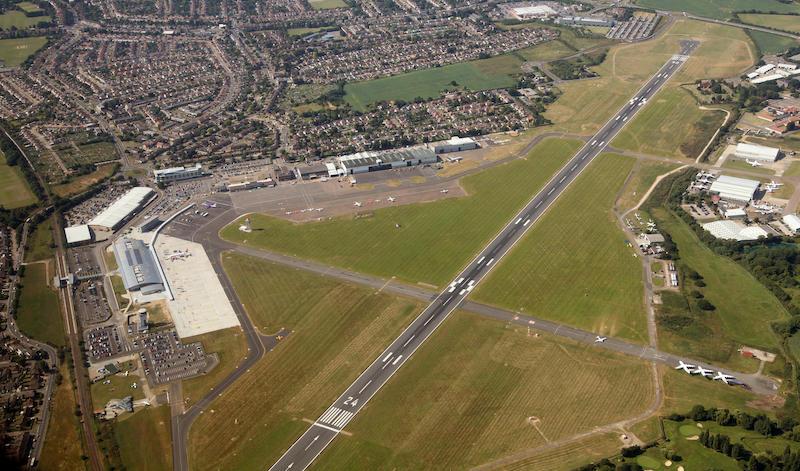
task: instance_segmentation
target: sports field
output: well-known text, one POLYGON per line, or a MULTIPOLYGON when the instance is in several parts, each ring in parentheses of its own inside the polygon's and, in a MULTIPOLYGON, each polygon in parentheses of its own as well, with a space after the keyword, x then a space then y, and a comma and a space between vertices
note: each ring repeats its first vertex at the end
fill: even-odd
POLYGON ((743 13, 738 15, 740 19, 743 23, 751 24, 775 29, 800 33, 800 16, 794 15, 757 14, 747 14, 743 13))
POLYGON ((70 376, 70 370, 64 362, 58 367, 62 378, 61 384, 54 387, 50 413, 50 418, 39 464, 39 469, 48 470, 70 471, 84 469, 85 464, 81 459, 83 452, 78 419, 75 414, 76 404, 70 376))
POLYGON ((434 68, 410 72, 394 76, 347 84, 344 89, 346 93, 345 99, 354 109, 364 111, 369 104, 379 101, 400 100, 411 101, 417 97, 428 98, 439 96, 442 91, 456 89, 480 90, 507 87, 514 85, 523 60, 518 56, 511 53, 487 59, 460 63, 434 68))
POLYGON ((527 158, 500 165, 461 180, 461 185, 470 195, 463 198, 451 198, 429 203, 399 206, 376 210, 372 217, 355 219, 351 216, 339 217, 331 220, 298 225, 282 220, 261 215, 250 216, 254 232, 247 234, 238 231, 238 221, 223 229, 222 236, 228 240, 264 248, 384 277, 395 276, 405 281, 444 285, 481 247, 487 243, 514 214, 581 145, 578 141, 547 139, 536 146, 527 158))
MULTIPOLYGON (((762 54, 779 54, 784 52, 789 49, 798 45, 798 41, 787 37, 760 31, 749 31, 748 33, 759 49, 762 54)), ((797 22, 800 23, 800 16, 795 16, 797 22)))
POLYGON ((309 426, 305 419, 313 419, 323 412, 337 396, 422 309, 421 303, 397 298, 360 287, 341 283, 317 276, 313 283, 315 291, 313 303, 305 298, 310 286, 291 282, 297 274, 293 270, 261 261, 248 261, 247 257, 236 254, 224 254, 224 265, 234 280, 250 278, 256 282, 249 286, 233 284, 249 315, 258 320, 288 328, 293 332, 209 407, 191 427, 189 444, 190 462, 193 469, 266 469, 309 426), (262 289, 277 279, 286 280, 284 291, 262 289))
POLYGON ((48 42, 46 37, 41 36, 39 37, 33 37, 17 39, 6 39, 0 40, 0 63, 6 67, 16 67, 23 63, 26 59, 44 46, 48 42))
POLYGON ((800 6, 795 3, 772 0, 636 0, 637 4, 643 7, 657 9, 685 12, 699 16, 721 19, 727 19, 732 18, 732 13, 740 11, 755 11, 784 13, 789 12, 800 12, 800 6))
POLYGON ((689 92, 676 87, 665 89, 652 98, 630 123, 612 142, 613 147, 661 156, 696 159, 726 117, 721 111, 702 111, 689 92))
POLYGON ((648 341, 643 302, 642 267, 633 249, 627 246, 624 235, 617 225, 611 211, 618 192, 634 164, 634 159, 611 154, 603 154, 594 161, 536 224, 524 238, 479 286, 475 293, 477 300, 597 332, 642 342, 648 341))
POLYGON ((147 407, 117 422, 114 426, 114 435, 119 447, 120 456, 126 470, 135 471, 168 471, 172 469, 172 442, 170 423, 170 409, 168 405, 156 407, 147 407))
POLYGON ((44 263, 36 263, 25 266, 24 276, 21 282, 22 286, 17 315, 17 324, 22 332, 37 340, 57 346, 63 346, 65 335, 58 296, 55 291, 48 286, 50 280, 44 263))
POLYGON ((9 10, 0 15, 0 29, 8 30, 13 27, 17 29, 25 29, 29 27, 34 26, 41 22, 49 22, 52 17, 46 16, 27 17, 23 12, 15 10, 9 10))
POLYGON ((36 203, 37 199, 30 189, 24 177, 19 169, 15 166, 11 166, 7 165, 4 154, 0 151, 0 207, 8 209, 12 209, 27 206, 36 203))
POLYGON ((239 327, 230 328, 193 337, 182 339, 184 343, 189 343, 200 341, 207 353, 216 353, 219 359, 219 363, 213 370, 206 374, 195 378, 183 381, 182 386, 184 402, 187 407, 201 399, 226 377, 235 370, 238 364, 243 360, 247 353, 247 343, 243 333, 239 327))
POLYGON ((322 469, 465 469, 527 450, 639 414, 653 402, 654 393, 647 365, 633 358, 616 355, 582 345, 556 341, 553 337, 528 335, 527 329, 520 326, 513 327, 463 312, 456 312, 429 340, 346 429, 354 435, 337 440, 318 460, 322 469))
MULTIPOLYGON (((706 299, 716 306, 716 310, 709 314, 719 318, 722 329, 720 333, 734 342, 774 351, 778 348, 777 339, 770 329, 771 322, 785 318, 787 314, 784 308, 770 292, 742 267, 726 257, 717 255, 700 242, 688 225, 664 209, 653 210, 653 215, 658 223, 672 238, 679 248, 681 261, 700 274, 706 285, 702 290, 706 299)), ((707 347, 707 337, 693 339, 686 338, 683 342, 669 345, 673 351, 680 352, 695 351, 700 352, 707 347)), ((725 339, 716 334, 717 344, 725 339)))

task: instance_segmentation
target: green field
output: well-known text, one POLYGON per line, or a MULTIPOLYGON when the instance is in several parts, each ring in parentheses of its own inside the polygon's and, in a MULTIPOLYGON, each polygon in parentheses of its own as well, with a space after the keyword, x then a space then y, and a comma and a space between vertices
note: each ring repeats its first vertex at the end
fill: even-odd
POLYGON ((762 167, 754 167, 747 163, 746 160, 736 158, 730 155, 723 164, 722 167, 734 170, 739 170, 766 175, 768 176, 775 175, 775 171, 771 169, 762 167))
POLYGON ((346 93, 345 99, 354 109, 362 111, 370 104, 380 101, 399 100, 411 101, 417 97, 427 98, 438 97, 442 91, 456 89, 481 90, 514 86, 517 75, 521 72, 520 67, 523 61, 517 54, 506 54, 492 58, 455 64, 434 68, 410 72, 394 76, 347 84, 344 89, 346 93))
POLYGON ((19 168, 7 165, 4 153, 0 152, 0 207, 7 209, 12 209, 26 206, 37 203, 37 199, 29 187, 19 168))
POLYGON ((142 380, 140 377, 133 375, 126 377, 120 374, 109 377, 101 381, 96 382, 91 385, 91 396, 94 409, 102 409, 112 399, 121 399, 128 396, 132 396, 134 401, 145 398, 142 386, 142 380), (138 388, 133 388, 133 383, 137 383, 138 388))
POLYGON ((451 198, 429 203, 399 206, 375 210, 372 217, 355 219, 350 215, 326 221, 300 224, 261 215, 251 215, 253 230, 249 235, 238 231, 239 221, 223 229, 222 235, 225 239, 251 246, 260 247, 388 278, 394 276, 406 281, 444 285, 473 255, 477 250, 487 243, 514 214, 580 146, 580 142, 547 139, 535 147, 526 159, 519 159, 462 179, 461 185, 470 195, 462 198, 451 198))
POLYGON ((83 144, 75 147, 70 146, 59 152, 62 159, 68 167, 74 167, 83 164, 92 164, 102 162, 106 162, 118 159, 113 143, 109 142, 95 142, 97 143, 83 144))
POLYGON ((23 63, 28 57, 32 55, 44 46, 48 42, 46 37, 41 36, 39 37, 33 37, 17 39, 6 39, 0 40, 0 66, 11 67, 16 67, 23 63))
POLYGON ((50 245, 53 243, 52 230, 53 219, 52 217, 43 221, 35 227, 34 231, 28 236, 28 245, 24 258, 25 262, 30 262, 34 261, 47 260, 53 258, 53 249, 50 245))
POLYGON ((16 3, 16 7, 23 11, 27 13, 38 13, 44 11, 40 7, 33 3, 26 1, 16 3))
POLYGON ((76 177, 68 182, 53 186, 52 189, 58 196, 65 197, 83 192, 92 185, 104 180, 112 175, 119 165, 116 164, 99 165, 94 172, 76 177))
POLYGON ((17 29, 25 29, 36 25, 41 22, 47 22, 51 21, 51 17, 45 16, 28 17, 22 11, 10 10, 0 15, 0 29, 8 30, 13 27, 17 29))
POLYGON ((316 10, 320 10, 340 8, 349 8, 349 5, 342 0, 309 0, 309 3, 312 8, 316 10))
POLYGON ((55 387, 51 404, 51 412, 44 444, 38 467, 43 470, 73 471, 85 469, 85 462, 80 458, 83 454, 82 443, 78 420, 75 414, 76 404, 70 378, 70 370, 64 362, 58 367, 63 381, 55 387))
POLYGON ((763 412, 752 405, 757 396, 741 388, 733 388, 696 376, 689 376, 684 373, 669 367, 662 367, 663 373, 664 401, 659 413, 663 415, 674 413, 684 414, 697 404, 701 404, 707 407, 727 408, 732 410, 736 409, 752 413, 763 412))
POLYGON ((800 16, 792 15, 755 14, 745 14, 743 13, 738 15, 741 21, 744 23, 775 29, 800 33, 800 16))
POLYGON ((774 0, 636 0, 637 4, 643 7, 657 9, 685 12, 699 16, 721 19, 731 19, 733 12, 754 10, 755 11, 787 13, 785 12, 800 12, 800 5, 774 0))
POLYGON ((172 469, 172 441, 170 423, 170 407, 166 405, 157 407, 148 407, 138 411, 123 420, 119 420, 114 426, 114 435, 119 448, 120 456, 126 470, 135 471, 168 471, 172 469))
POLYGON ((611 143, 618 148, 667 157, 679 157, 695 159, 707 144, 724 120, 725 115, 721 112, 700 110, 693 97, 687 92, 679 88, 665 88, 653 98, 619 134, 611 143), (678 141, 681 145, 676 145, 676 136, 678 141))
POLYGON ((599 333, 647 342, 647 335, 642 294, 642 267, 633 249, 627 246, 624 235, 617 225, 611 210, 617 195, 634 163, 634 159, 605 153, 589 167, 534 226, 475 292, 475 299, 516 311, 554 320, 599 333))
POLYGON ((196 402, 208 393, 227 376, 234 371, 247 354, 247 343, 241 328, 233 327, 227 329, 182 339, 184 343, 189 343, 200 341, 203 345, 205 351, 209 353, 216 353, 219 359, 219 364, 207 374, 198 377, 183 381, 182 385, 184 401, 187 407, 196 402))
MULTIPOLYGON (((653 215, 660 227, 669 234, 678 246, 682 263, 686 264, 702 276, 706 285, 702 290, 704 295, 716 308, 712 315, 721 321, 721 332, 716 333, 716 344, 721 344, 726 338, 735 343, 731 347, 737 348, 741 344, 777 351, 777 340, 770 328, 770 322, 787 317, 787 313, 781 304, 770 292, 742 267, 727 257, 717 255, 701 243, 688 225, 664 209, 653 210, 653 215)), ((709 347, 706 334, 693 338, 676 338, 664 343, 668 350, 684 353, 691 357, 690 352, 700 354, 709 347)), ((662 341, 667 340, 666 336, 660 336, 662 341)), ((729 353, 738 356, 735 351, 729 353)))
POLYGON ((63 346, 65 334, 58 296, 55 291, 48 286, 51 281, 48 277, 47 266, 44 262, 25 266, 25 273, 21 282, 22 286, 17 315, 17 323, 20 329, 27 335, 37 340, 49 343, 56 346, 63 346))
POLYGON ((318 417, 336 397, 402 330, 423 307, 419 302, 396 298, 385 294, 319 277, 312 283, 315 288, 314 301, 307 301, 308 286, 290 282, 297 275, 293 270, 263 262, 249 262, 247 257, 235 254, 224 254, 223 263, 233 280, 251 278, 257 281, 246 287, 234 282, 234 288, 250 316, 272 325, 282 325, 293 332, 238 380, 199 417, 190 430, 189 455, 192 469, 264 469, 275 461, 280 455, 309 425, 303 420, 318 417), (276 297, 276 291, 262 289, 276 280, 285 280, 286 289, 276 297), (274 306, 281 306, 278 313, 274 306))
POLYGON ((678 167, 677 164, 644 160, 639 160, 634 167, 630 179, 626 185, 624 191, 616 202, 620 210, 625 210, 633 208, 642 198, 655 181, 658 176, 668 173, 678 167))
MULTIPOLYGON (((798 41, 790 38, 773 34, 760 31, 748 31, 749 34, 762 54, 779 54, 784 52, 794 46, 798 46, 798 41)), ((796 16, 798 22, 800 24, 800 16, 796 16)))
POLYGON ((321 469, 465 469, 527 450, 639 414, 653 402, 654 392, 648 367, 637 359, 614 354, 582 345, 559 341, 547 335, 538 337, 528 335, 526 327, 509 327, 502 323, 457 311, 422 347, 409 362, 346 428, 353 436, 337 440, 320 458, 321 469), (412 398, 407 407, 397 407, 412 398))

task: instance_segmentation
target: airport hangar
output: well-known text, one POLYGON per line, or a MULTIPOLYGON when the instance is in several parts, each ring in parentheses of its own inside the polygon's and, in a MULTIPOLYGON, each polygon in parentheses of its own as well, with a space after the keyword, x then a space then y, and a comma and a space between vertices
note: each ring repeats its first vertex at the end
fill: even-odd
POLYGON ((778 158, 780 154, 780 149, 776 148, 744 143, 737 143, 735 150, 736 157, 766 162, 775 162, 778 158))
POLYGON ((728 201, 744 204, 749 203, 753 198, 760 185, 759 181, 723 175, 713 182, 709 188, 709 192, 718 194, 721 199, 728 201))

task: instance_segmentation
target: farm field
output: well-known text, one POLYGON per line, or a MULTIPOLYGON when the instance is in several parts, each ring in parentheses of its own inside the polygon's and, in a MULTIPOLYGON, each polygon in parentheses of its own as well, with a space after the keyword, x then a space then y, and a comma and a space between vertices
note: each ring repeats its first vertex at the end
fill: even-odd
POLYGON ((76 177, 68 182, 56 185, 52 187, 53 192, 59 196, 64 197, 80 193, 86 190, 92 185, 101 181, 111 176, 117 170, 118 164, 107 164, 98 166, 96 170, 88 174, 76 177))
POLYGON ((348 216, 300 225, 261 215, 251 215, 253 233, 247 234, 238 231, 239 221, 235 222, 222 230, 222 236, 230 241, 290 254, 388 278, 394 276, 406 281, 443 285, 487 242, 581 145, 578 141, 547 139, 537 145, 527 157, 494 167, 461 180, 462 187, 470 194, 466 197, 446 199, 428 203, 392 207, 373 211, 372 217, 356 219, 348 216))
POLYGON ((695 159, 703 149, 724 120, 725 116, 722 112, 701 110, 691 95, 682 89, 667 87, 650 100, 625 129, 612 141, 611 145, 621 149, 667 157, 674 157, 695 159), (679 135, 680 145, 676 145, 676 139, 679 135))
MULTIPOLYGON (((794 46, 797 46, 798 42, 790 38, 769 33, 760 31, 748 31, 748 33, 762 54, 777 54, 782 53, 794 46)), ((797 22, 800 23, 800 16, 795 16, 797 22)))
POLYGON ((636 0, 636 4, 648 8, 685 12, 699 16, 707 17, 724 20, 732 18, 732 13, 739 11, 756 11, 784 13, 789 12, 800 12, 800 5, 774 0, 705 0, 701 1, 693 0, 636 0))
POLYGON ((612 210, 616 196, 634 164, 634 159, 612 154, 601 154, 530 230, 476 290, 474 296, 477 300, 523 313, 542 317, 599 333, 647 343, 647 333, 642 295, 643 291, 641 265, 616 223, 612 210))
POLYGON ((659 162, 644 160, 638 160, 632 171, 631 176, 623 192, 617 201, 617 207, 622 211, 632 208, 638 203, 655 181, 658 176, 668 173, 678 167, 677 163, 659 162))
POLYGON ((85 469, 85 462, 80 458, 83 454, 82 441, 80 433, 78 419, 75 415, 76 404, 70 378, 70 370, 63 361, 59 367, 59 371, 62 377, 62 382, 54 388, 50 418, 39 464, 39 468, 45 470, 73 471, 85 469))
POLYGON ((44 46, 47 42, 47 38, 42 36, 37 37, 32 37, 17 39, 6 39, 0 40, 0 62, 6 67, 16 67, 23 63, 28 57, 32 55, 44 46))
POLYGON ((207 374, 194 378, 182 381, 182 387, 184 403, 187 408, 199 400, 209 392, 227 376, 234 371, 247 354, 247 343, 242 330, 238 327, 233 327, 224 330, 208 333, 193 337, 182 339, 184 343, 189 343, 200 341, 207 353, 216 353, 219 359, 219 364, 207 374))
MULTIPOLYGON (((544 116, 554 122, 554 129, 583 134, 592 134, 630 98, 646 79, 652 76, 679 48, 679 42, 689 36, 703 40, 701 44, 693 53, 691 58, 664 89, 678 88, 680 83, 692 82, 698 78, 735 76, 756 62, 751 42, 746 34, 737 28, 682 19, 678 19, 667 31, 656 39, 642 43, 618 45, 610 49, 604 62, 593 69, 601 76, 593 80, 566 82, 558 84, 563 93, 556 102, 549 106, 544 116)), ((681 102, 668 100, 665 105, 679 106, 681 102)), ((681 114, 682 110, 669 110, 670 113, 681 114)))
POLYGON ((29 187, 24 177, 21 172, 17 167, 7 165, 4 154, 0 151, 0 207, 8 209, 13 209, 37 203, 37 199, 29 187))
POLYGON ((759 14, 742 13, 737 16, 744 23, 775 29, 800 33, 800 17, 793 15, 759 14))
POLYGON ((189 444, 189 460, 193 469, 263 469, 272 464, 309 425, 305 420, 314 418, 321 414, 337 396, 421 310, 422 303, 393 297, 386 294, 320 277, 314 280, 316 302, 306 302, 307 286, 286 281, 287 290, 276 296, 276 290, 262 290, 267 283, 276 279, 292 280, 296 271, 262 261, 247 261, 247 257, 233 253, 225 255, 224 264, 234 280, 249 278, 260 280, 251 285, 233 284, 250 317, 290 329, 292 333, 236 382, 201 415, 191 428, 189 444), (273 306, 273 302, 283 309, 279 314, 273 306))
POLYGON ((641 414, 653 403, 654 391, 648 366, 634 358, 619 356, 586 346, 558 341, 548 335, 534 337, 522 326, 513 326, 458 311, 415 354, 413 360, 404 367, 347 427, 354 436, 336 440, 318 460, 323 469, 350 469, 356 466, 368 469, 466 469, 532 449, 560 439, 641 414), (397 406, 414 397, 408 408, 397 406), (456 442, 470 446, 452 446, 456 442), (623 387, 627 394, 618 394, 623 387))
POLYGON ((170 409, 168 405, 154 407, 146 407, 118 421, 114 426, 114 435, 119 447, 120 456, 126 470, 135 471, 168 471, 172 469, 172 441, 170 423, 170 409))
MULTIPOLYGON (((762 348, 773 351, 777 349, 777 340, 770 328, 770 322, 787 317, 786 311, 774 296, 742 267, 726 257, 717 255, 701 243, 688 225, 665 209, 657 208, 652 215, 664 231, 671 235, 680 252, 682 265, 690 267, 701 275, 706 285, 702 290, 704 295, 717 309, 712 313, 721 322, 721 331, 715 334, 720 344, 724 338, 730 340, 733 355, 737 355, 735 349, 741 344, 762 348)), ((694 352, 701 355, 708 346, 705 335, 700 338, 687 338, 673 343, 668 341, 664 346, 667 350, 678 352, 694 352)))
POLYGON ((436 97, 444 90, 460 89, 479 90, 508 87, 516 83, 516 77, 520 72, 522 61, 518 55, 506 54, 492 58, 460 63, 410 72, 394 76, 347 84, 344 88, 346 94, 344 98, 355 110, 364 111, 370 104, 380 101, 401 100, 410 101, 417 97, 427 98, 436 97))
POLYGON ((309 4, 313 9, 318 10, 330 9, 341 8, 350 8, 344 1, 340 0, 309 0, 309 4))
POLYGON ((28 17, 23 12, 14 10, 9 10, 0 15, 0 30, 8 30, 13 27, 17 29, 25 29, 36 25, 41 22, 47 22, 51 21, 51 16, 44 16, 28 17))
POLYGON ((21 282, 23 286, 20 296, 17 317, 17 323, 21 331, 34 339, 57 346, 63 346, 65 335, 58 297, 55 291, 50 288, 49 284, 50 280, 46 263, 36 263, 25 266, 24 276, 21 282))

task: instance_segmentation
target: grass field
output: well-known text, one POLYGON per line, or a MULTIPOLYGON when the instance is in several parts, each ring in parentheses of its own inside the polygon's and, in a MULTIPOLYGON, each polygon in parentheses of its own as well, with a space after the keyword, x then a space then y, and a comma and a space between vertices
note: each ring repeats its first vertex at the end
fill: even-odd
POLYGON ((29 13, 38 13, 44 11, 40 7, 33 3, 28 1, 23 1, 15 4, 15 6, 24 12, 29 13))
POLYGON ((651 404, 654 394, 647 366, 633 358, 614 355, 582 345, 556 341, 550 336, 530 337, 524 327, 509 327, 502 323, 458 311, 416 354, 411 362, 402 368, 346 429, 354 436, 338 440, 319 459, 323 469, 466 469, 629 417, 642 412, 651 404), (397 407, 410 398, 414 400, 406 407, 397 407), (455 442, 470 446, 454 446, 455 442), (627 394, 618 394, 623 387, 627 394))
POLYGON ((634 207, 641 199, 654 182, 657 177, 677 168, 677 164, 644 160, 639 160, 635 165, 632 172, 631 177, 617 201, 617 205, 620 210, 626 210, 634 207))
POLYGON ((120 455, 126 470, 135 471, 168 471, 172 469, 172 441, 170 423, 170 409, 167 405, 156 407, 147 407, 117 422, 114 427, 114 435, 119 447, 120 455))
POLYGON ((112 286, 116 299, 118 305, 122 310, 129 302, 129 298, 126 297, 128 294, 123 282, 121 275, 111 275, 110 279, 112 286))
POLYGON ((747 163, 746 160, 739 159, 731 156, 726 159, 726 160, 721 167, 736 170, 741 170, 756 173, 762 174, 768 176, 775 175, 775 171, 771 169, 762 167, 754 167, 747 163))
POLYGON ((313 281, 315 302, 309 302, 306 296, 309 286, 290 282, 297 275, 293 270, 259 261, 248 262, 245 256, 230 253, 222 261, 234 280, 252 278, 257 282, 244 286, 234 283, 234 287, 251 317, 273 325, 280 325, 292 330, 291 335, 253 367, 216 400, 193 425, 190 432, 189 455, 192 469, 262 469, 270 465, 309 426, 303 418, 316 418, 336 397, 412 319, 421 309, 421 303, 397 298, 381 293, 319 277, 313 281), (286 280, 286 290, 276 297, 277 290, 263 290, 264 286, 277 279, 286 280), (273 307, 281 306, 281 313, 273 307))
POLYGON ((660 413, 666 415, 673 413, 687 413, 694 405, 701 404, 707 407, 727 408, 732 410, 736 409, 753 413, 764 412, 751 405, 751 401, 757 399, 755 395, 741 388, 733 388, 695 376, 689 376, 684 373, 668 367, 662 367, 663 376, 664 400, 660 413))
POLYGON ((637 4, 643 7, 657 9, 685 12, 696 15, 718 19, 727 19, 732 18, 732 13, 738 11, 756 11, 785 13, 790 12, 800 12, 800 5, 773 0, 647 0, 636 0, 637 4))
POLYGON ((350 8, 344 1, 340 0, 309 0, 309 3, 312 8, 316 10, 320 10, 340 8, 350 8))
POLYGON ((41 22, 49 22, 52 17, 46 16, 27 17, 22 11, 10 10, 0 15, 0 29, 8 30, 13 27, 17 29, 25 29, 29 27, 34 26, 41 22))
POLYGON ((92 384, 91 391, 92 402, 95 409, 101 409, 112 399, 121 399, 128 396, 132 396, 134 401, 145 398, 144 393, 141 387, 142 381, 140 377, 133 375, 126 377, 118 374, 92 384), (134 389, 131 384, 138 383, 138 387, 134 389), (109 380, 109 384, 104 383, 109 380))
POLYGON ((17 317, 17 323, 20 329, 29 336, 37 340, 49 343, 56 346, 64 345, 65 332, 64 331, 58 296, 48 285, 50 281, 44 262, 25 266, 24 276, 21 282, 23 286, 20 296, 17 317))
POLYGON ((625 129, 612 141, 612 145, 618 148, 667 157, 679 157, 695 159, 703 149, 724 120, 725 115, 721 112, 700 110, 693 97, 687 92, 679 88, 666 88, 652 98, 625 129), (676 145, 676 136, 678 141, 681 145, 676 145))
POLYGON ((380 101, 401 100, 410 101, 417 97, 428 98, 439 96, 442 91, 456 89, 480 90, 513 86, 516 82, 515 76, 520 73, 520 67, 523 61, 516 54, 505 54, 491 58, 449 65, 440 67, 410 72, 394 76, 347 84, 345 88, 345 99, 354 109, 364 111, 369 104, 380 101))
POLYGON ((26 250, 24 258, 25 262, 48 260, 53 257, 53 250, 51 247, 53 240, 52 228, 53 220, 51 216, 37 225, 32 233, 28 237, 28 246, 26 250))
POLYGON ((373 217, 356 219, 348 216, 300 225, 260 215, 250 216, 254 232, 246 235, 238 230, 238 221, 222 230, 223 237, 234 242, 265 248, 385 277, 395 276, 406 281, 443 285, 483 246, 580 146, 580 142, 548 139, 536 146, 526 159, 519 159, 462 179, 461 184, 471 195, 463 198, 451 198, 429 203, 400 206, 375 210, 373 217))
POLYGON ((115 160, 118 158, 113 144, 109 142, 95 142, 97 143, 84 144, 74 147, 70 146, 60 152, 61 158, 68 167, 74 167, 83 164, 90 164, 115 160))
POLYGON ((187 407, 199 400, 232 372, 247 354, 247 343, 242 331, 238 326, 226 329, 183 339, 185 343, 200 341, 203 345, 205 351, 209 353, 216 353, 219 359, 219 364, 208 374, 191 379, 182 381, 184 401, 187 407))
POLYGON ((51 402, 51 415, 39 464, 39 468, 43 470, 56 470, 63 471, 84 470, 86 462, 81 459, 83 451, 78 419, 75 415, 76 404, 70 379, 70 370, 63 362, 58 369, 62 377, 62 382, 54 389, 53 398, 51 402))
POLYGON ((16 67, 23 63, 28 57, 32 55, 44 46, 48 42, 46 37, 41 36, 39 37, 33 37, 17 39, 6 39, 0 40, 0 65, 7 67, 16 67))
MULTIPOLYGON (((748 31, 748 33, 759 49, 762 54, 779 54, 784 52, 794 46, 797 46, 798 42, 790 38, 760 31, 748 31)), ((797 22, 800 23, 800 16, 795 16, 797 22)))
MULTIPOLYGON (((742 267, 726 257, 717 255, 700 242, 690 228, 684 222, 665 210, 660 209, 653 211, 653 216, 678 246, 682 261, 702 276, 706 285, 703 289, 703 294, 716 308, 712 315, 718 317, 721 322, 722 334, 734 342, 775 351, 778 347, 776 338, 769 326, 772 321, 785 318, 787 313, 775 297, 742 267)), ((681 352, 701 351, 708 347, 706 335, 700 338, 689 339, 669 345, 671 351, 681 352)), ((718 342, 724 340, 717 335, 718 342)))
POLYGON ((624 234, 618 229, 611 211, 617 194, 634 164, 634 159, 605 153, 590 166, 534 226, 475 292, 475 299, 517 311, 558 321, 600 333, 646 342, 647 336, 642 295, 642 268, 632 249, 626 245, 624 234))
POLYGON ((92 185, 112 176, 114 172, 117 168, 117 164, 106 164, 98 167, 95 171, 88 174, 77 177, 66 183, 56 185, 52 187, 53 192, 59 196, 64 197, 80 193, 86 190, 92 185))
POLYGON ((37 199, 29 187, 24 177, 19 169, 15 166, 11 166, 7 165, 4 154, 0 151, 0 207, 7 209, 12 209, 26 206, 37 203, 37 199))
POLYGON ((775 29, 800 33, 800 16, 792 15, 758 14, 747 14, 743 13, 738 15, 741 21, 744 23, 775 29))

